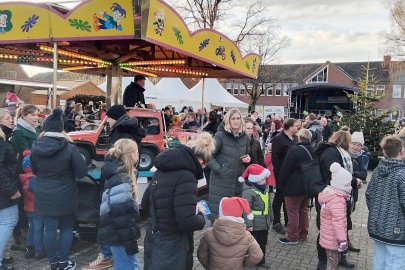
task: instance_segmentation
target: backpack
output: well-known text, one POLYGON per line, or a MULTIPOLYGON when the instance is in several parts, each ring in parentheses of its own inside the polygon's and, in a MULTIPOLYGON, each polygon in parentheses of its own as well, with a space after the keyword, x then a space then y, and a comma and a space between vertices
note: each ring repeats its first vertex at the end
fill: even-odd
POLYGON ((300 168, 302 173, 302 177, 305 191, 308 197, 313 198, 317 196, 325 187, 320 167, 319 158, 314 159, 308 150, 304 146, 300 145, 306 152, 311 160, 300 163, 300 168))

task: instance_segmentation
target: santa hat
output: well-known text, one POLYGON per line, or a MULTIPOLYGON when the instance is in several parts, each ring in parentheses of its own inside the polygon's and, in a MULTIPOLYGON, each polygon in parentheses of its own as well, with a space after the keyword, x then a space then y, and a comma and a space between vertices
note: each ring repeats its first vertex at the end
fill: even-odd
POLYGON ((351 183, 352 179, 352 174, 341 166, 339 163, 334 162, 330 167, 330 170, 332 174, 331 181, 330 183, 332 187, 344 191, 345 189, 344 187, 351 183))
POLYGON ((238 218, 242 217, 243 211, 247 215, 247 219, 251 220, 255 217, 251 214, 251 210, 249 204, 245 199, 238 197, 225 197, 220 201, 219 212, 219 217, 223 217, 228 216, 238 218))
POLYGON ((255 183, 267 178, 268 177, 270 176, 270 171, 260 165, 256 164, 253 164, 248 166, 242 176, 238 178, 238 181, 242 183, 247 179, 245 178, 247 178, 249 182, 255 183))
POLYGON ((355 143, 359 143, 363 145, 364 145, 365 141, 364 142, 364 137, 363 132, 353 132, 352 136, 351 137, 351 142, 355 143))

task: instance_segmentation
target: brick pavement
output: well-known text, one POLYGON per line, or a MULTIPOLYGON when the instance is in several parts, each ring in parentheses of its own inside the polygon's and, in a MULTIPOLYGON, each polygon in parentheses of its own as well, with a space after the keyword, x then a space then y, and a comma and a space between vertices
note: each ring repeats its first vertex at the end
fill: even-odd
MULTIPOLYGON (((317 262, 316 249, 316 241, 317 231, 315 223, 316 213, 314 209, 311 214, 310 231, 308 241, 295 246, 283 245, 277 241, 280 236, 272 231, 269 233, 269 237, 266 260, 270 264, 271 269, 288 270, 309 270, 316 269, 317 262)), ((368 237, 366 225, 368 212, 366 207, 364 194, 366 186, 359 193, 359 200, 356 211, 353 215, 353 223, 354 229, 350 234, 351 240, 356 247, 361 247, 361 253, 349 253, 348 257, 357 264, 355 269, 372 269, 373 245, 373 241, 368 237)), ((85 264, 92 260, 97 256, 98 251, 97 244, 80 241, 75 247, 71 258, 81 265, 85 264)), ((13 251, 11 252, 16 261, 15 266, 17 270, 44 270, 49 268, 46 260, 37 261, 29 260, 25 260, 21 251, 13 251)), ((203 231, 195 232, 195 247, 197 248, 203 231)), ((194 270, 202 270, 203 268, 194 255, 194 270)), ((141 249, 139 256, 142 263, 143 260, 143 238, 139 242, 141 249)), ((145 232, 145 224, 142 224, 142 231, 143 237, 145 232)))

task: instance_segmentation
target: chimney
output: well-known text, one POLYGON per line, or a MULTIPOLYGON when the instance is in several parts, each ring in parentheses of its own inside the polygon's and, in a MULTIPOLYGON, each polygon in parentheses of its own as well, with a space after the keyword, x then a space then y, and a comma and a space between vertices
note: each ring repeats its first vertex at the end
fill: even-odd
POLYGON ((383 70, 390 70, 391 68, 391 56, 389 55, 385 55, 384 57, 383 66, 383 70))

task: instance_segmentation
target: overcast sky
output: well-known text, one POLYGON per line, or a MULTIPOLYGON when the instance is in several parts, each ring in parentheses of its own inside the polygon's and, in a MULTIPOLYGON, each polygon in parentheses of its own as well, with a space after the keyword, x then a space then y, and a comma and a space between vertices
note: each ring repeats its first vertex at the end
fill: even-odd
MULTIPOLYGON (((281 29, 291 40, 290 45, 281 51, 278 57, 278 63, 282 64, 295 63, 322 63, 328 60, 335 62, 363 61, 372 60, 382 60, 384 53, 383 47, 384 43, 383 33, 389 30, 389 11, 387 7, 388 0, 262 0, 268 5, 269 15, 281 29)), ((24 0, 32 2, 43 2, 48 0, 24 0)), ((59 0, 51 0, 55 3, 59 0)))

